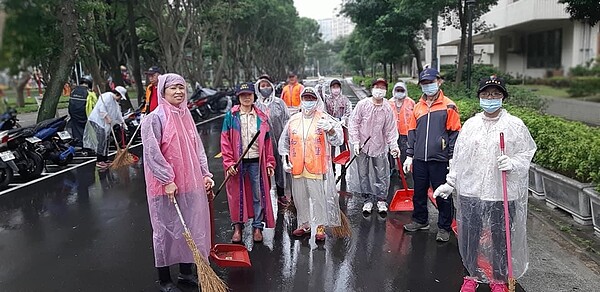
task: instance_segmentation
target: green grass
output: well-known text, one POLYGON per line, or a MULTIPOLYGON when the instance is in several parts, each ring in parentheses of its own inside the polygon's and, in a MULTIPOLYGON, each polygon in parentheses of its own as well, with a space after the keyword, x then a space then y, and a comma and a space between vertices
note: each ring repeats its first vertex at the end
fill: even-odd
POLYGON ((566 88, 558 88, 552 87, 545 85, 518 85, 518 87, 528 89, 534 92, 538 95, 544 97, 570 98, 569 94, 567 92, 566 88))
MULTIPOLYGON (((16 107, 16 97, 17 95, 15 90, 7 90, 3 93, 5 93, 8 104, 8 107, 15 108, 18 113, 30 113, 38 111, 38 106, 35 97, 29 98, 25 97, 25 107, 16 107)), ((67 108, 68 104, 69 97, 63 96, 59 99, 58 109, 67 108)), ((38 94, 36 89, 35 94, 38 94)), ((32 89, 32 94, 34 91, 32 89)))

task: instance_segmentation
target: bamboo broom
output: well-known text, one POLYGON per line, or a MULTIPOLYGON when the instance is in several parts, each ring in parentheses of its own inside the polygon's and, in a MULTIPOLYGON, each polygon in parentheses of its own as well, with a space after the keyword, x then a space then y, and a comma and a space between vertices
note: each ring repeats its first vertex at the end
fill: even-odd
POLYGON ((177 199, 173 197, 174 204, 181 222, 184 228, 184 232, 183 234, 187 244, 191 251, 197 268, 198 285, 202 292, 227 292, 227 285, 221 280, 208 263, 201 255, 184 220, 178 204, 177 199))
POLYGON ((111 166, 112 169, 116 169, 133 164, 135 160, 130 152, 129 154, 129 148, 134 140, 134 139, 138 132, 141 127, 141 122, 140 125, 138 125, 126 147, 122 149, 118 149, 113 162, 111 166))

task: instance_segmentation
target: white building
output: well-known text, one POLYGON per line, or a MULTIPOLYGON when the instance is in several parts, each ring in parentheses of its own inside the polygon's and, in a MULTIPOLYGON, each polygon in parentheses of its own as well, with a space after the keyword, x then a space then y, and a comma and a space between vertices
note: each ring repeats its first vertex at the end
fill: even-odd
POLYGON ((319 24, 319 31, 322 35, 322 40, 326 42, 331 42, 340 37, 346 36, 352 33, 354 29, 355 25, 350 19, 339 15, 333 15, 333 17, 325 19, 317 20, 319 24))
MULTIPOLYGON (((474 35, 473 39, 475 56, 474 63, 491 64, 514 76, 544 77, 550 75, 566 75, 570 68, 586 63, 599 56, 600 44, 600 37, 599 25, 592 27, 586 24, 570 21, 570 16, 565 10, 566 5, 560 4, 555 0, 499 0, 497 5, 481 17, 481 21, 485 21, 491 28, 489 33, 474 35)), ((438 59, 441 64, 455 64, 457 60, 457 49, 460 42, 460 31, 451 27, 445 27, 438 32, 438 59)), ((425 45, 425 63, 431 63, 431 42, 427 41, 425 45)))

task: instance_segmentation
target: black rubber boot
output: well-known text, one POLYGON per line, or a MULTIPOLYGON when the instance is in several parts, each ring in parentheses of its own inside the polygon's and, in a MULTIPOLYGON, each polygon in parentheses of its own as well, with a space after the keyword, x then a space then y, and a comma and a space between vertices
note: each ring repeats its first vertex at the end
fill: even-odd
POLYGON ((159 282, 160 291, 163 292, 182 292, 173 282, 169 282, 163 283, 159 282))

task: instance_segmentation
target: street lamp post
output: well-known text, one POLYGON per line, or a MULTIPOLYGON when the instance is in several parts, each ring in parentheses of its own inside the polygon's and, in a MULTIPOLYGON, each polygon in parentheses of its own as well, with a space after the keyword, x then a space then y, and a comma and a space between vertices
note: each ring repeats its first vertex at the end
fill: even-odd
POLYGON ((468 40, 467 51, 468 49, 467 56, 467 89, 471 89, 472 64, 473 62, 473 44, 472 40, 473 34, 473 8, 476 0, 468 0, 466 1, 468 12, 467 11, 468 23, 468 40))

